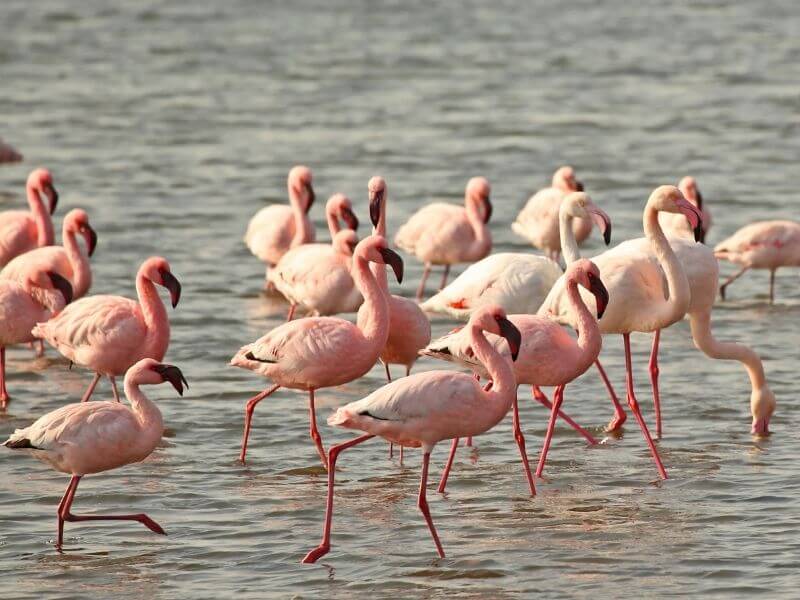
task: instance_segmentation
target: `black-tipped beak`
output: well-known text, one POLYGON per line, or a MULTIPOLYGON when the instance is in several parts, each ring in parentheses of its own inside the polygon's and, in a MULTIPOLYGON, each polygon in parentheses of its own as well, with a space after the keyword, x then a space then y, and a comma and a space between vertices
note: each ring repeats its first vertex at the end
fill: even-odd
POLYGON ((50 207, 50 215, 54 214, 58 203, 59 197, 58 193, 54 186, 50 185, 48 188, 49 192, 50 207))
POLYGON ((62 276, 54 272, 47 272, 53 287, 61 293, 64 298, 66 304, 70 304, 73 299, 73 291, 72 286, 68 280, 62 276))
POLYGON ((165 364, 158 364, 152 368, 163 377, 165 381, 169 382, 176 390, 182 397, 184 386, 187 390, 189 387, 187 381, 179 368, 173 365, 165 364))
POLYGON ((354 213, 351 209, 347 207, 343 207, 341 211, 341 216, 347 225, 348 228, 354 231, 357 231, 359 224, 358 219, 354 213))
POLYGON ((591 276, 590 279, 590 292, 594 295, 596 300, 597 315, 597 319, 601 319, 609 303, 609 294, 603 283, 599 278, 591 276))
POLYGON ((401 257, 395 252, 389 248, 379 248, 378 250, 382 257, 385 263, 391 266, 397 279, 398 283, 402 283, 404 270, 404 264, 401 257))
POLYGON ((694 237, 695 241, 701 243, 705 243, 705 232, 701 224, 694 229, 694 237))
POLYGON ((598 208, 593 208, 589 211, 592 219, 598 227, 602 234, 605 245, 609 246, 611 239, 612 224, 610 219, 606 213, 598 208))
POLYGON ((81 232, 84 236, 87 246, 88 255, 91 257, 95 250, 97 243, 98 237, 96 232, 88 223, 81 228, 81 232))
POLYGON ((493 207, 489 196, 486 196, 484 199, 485 208, 484 223, 489 223, 493 212, 493 207))
POLYGON ((575 191, 580 192, 584 192, 584 184, 580 181, 576 179, 575 182, 575 191))
POLYGON ((511 321, 504 317, 497 317, 496 320, 499 327, 501 336, 507 340, 511 354, 512 360, 516 361, 520 350, 522 338, 520 331, 518 329, 511 321))
POLYGON ((163 286, 169 290, 171 298, 172 307, 175 308, 180 300, 181 292, 181 284, 172 273, 164 269, 158 271, 161 276, 163 285, 163 286))
POLYGON ((370 219, 374 227, 377 228, 379 224, 381 211, 381 207, 384 193, 380 192, 375 194, 370 200, 369 207, 370 219))
POLYGON ((308 202, 306 208, 306 215, 310 210, 315 201, 316 196, 312 185, 307 183, 306 187, 306 191, 308 196, 308 202))
POLYGON ((700 211, 702 211, 703 205, 703 198, 701 192, 697 188, 695 192, 696 198, 697 206, 700 211))

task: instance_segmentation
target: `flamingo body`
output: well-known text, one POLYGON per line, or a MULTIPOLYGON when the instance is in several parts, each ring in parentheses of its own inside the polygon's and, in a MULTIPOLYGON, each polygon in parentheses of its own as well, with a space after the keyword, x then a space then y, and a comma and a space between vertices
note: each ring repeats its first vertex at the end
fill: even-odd
POLYGON ((57 203, 58 195, 53 186, 51 173, 45 169, 36 169, 30 173, 26 185, 26 192, 30 211, 13 210, 0 212, 0 267, 4 266, 15 257, 38 247, 52 245, 54 241, 53 227, 50 215, 55 209, 57 203), (49 211, 45 208, 41 198, 42 193, 47 195, 50 200, 50 206, 49 211))

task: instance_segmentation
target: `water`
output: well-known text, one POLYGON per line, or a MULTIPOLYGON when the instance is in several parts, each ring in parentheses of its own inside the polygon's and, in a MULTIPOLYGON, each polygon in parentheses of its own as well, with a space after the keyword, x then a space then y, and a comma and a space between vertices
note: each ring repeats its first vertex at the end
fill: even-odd
MULTIPOLYGON (((664 333, 661 359, 665 436, 659 446, 671 479, 660 484, 632 418, 621 437, 589 450, 576 435, 560 427, 538 498, 528 499, 508 421, 476 440, 477 450, 459 454, 446 497, 430 491, 429 501, 449 558, 439 561, 415 504, 420 455, 410 451, 402 467, 376 442, 342 454, 332 552, 317 566, 300 565, 301 556, 319 542, 326 484, 307 432, 306 400, 296 392, 280 392, 257 408, 248 467, 237 465, 244 400, 266 384, 255 375, 225 366, 235 349, 279 323, 285 307, 259 295, 264 270, 240 242, 248 217, 267 202, 284 201, 287 169, 300 161, 313 167, 319 197, 345 191, 366 224, 366 181, 377 173, 388 180, 392 231, 421 203, 439 197, 459 202, 468 177, 483 174, 493 183, 495 249, 526 251, 508 226, 520 205, 562 162, 574 164, 596 202, 613 217, 615 242, 641 234, 641 208, 652 187, 694 173, 714 213, 711 244, 753 219, 794 216, 800 73, 797 6, 790 0, 761 5, 731 2, 467 2, 459 9, 416 2, 371 3, 149 2, 124 3, 5 0, 0 7, 0 134, 27 155, 25 164, 0 168, 0 209, 22 205, 26 172, 38 164, 50 167, 62 196, 57 223, 70 207, 85 206, 99 235, 93 292, 132 295, 136 267, 151 253, 166 256, 184 286, 183 300, 172 314, 173 338, 167 359, 183 368, 192 388, 182 399, 166 386, 148 389, 162 409, 170 432, 147 462, 83 480, 74 506, 81 512, 145 511, 166 527, 169 537, 158 537, 136 524, 66 525, 66 552, 54 552, 55 508, 68 480, 23 454, 0 452, 0 587, 5 597, 354 597, 527 597, 534 591, 553 597, 796 595, 800 523, 794 389, 800 285, 791 271, 778 272, 778 304, 766 306, 767 273, 748 274, 730 288, 731 300, 715 308, 716 336, 749 342, 761 353, 779 404, 769 440, 749 436, 748 380, 739 365, 708 360, 693 348, 685 322, 664 333)), ((24 348, 10 350, 9 387, 15 399, 0 421, 2 435, 79 396, 91 376, 67 366, 51 349, 41 361, 24 348)), ((569 387, 564 409, 599 432, 612 413, 594 372, 569 387)), ((378 367, 360 381, 318 394, 321 415, 382 385, 378 367)), ((532 458, 539 449, 547 415, 522 389, 522 416, 532 458)), ((646 363, 650 337, 634 336, 639 398, 652 420, 646 363)), ((623 381, 621 340, 610 338, 602 355, 619 389, 623 381)), ((403 294, 412 295, 422 269, 409 258, 403 294)), ((326 445, 352 434, 322 426, 326 445)), ((447 443, 435 450, 432 478, 439 474, 447 443)), ((601 250, 595 233, 585 255, 601 250)), ((437 318, 435 335, 453 325, 437 318)), ((313 211, 322 239, 322 209, 313 211)), ((416 370, 442 367, 425 359, 416 370)))

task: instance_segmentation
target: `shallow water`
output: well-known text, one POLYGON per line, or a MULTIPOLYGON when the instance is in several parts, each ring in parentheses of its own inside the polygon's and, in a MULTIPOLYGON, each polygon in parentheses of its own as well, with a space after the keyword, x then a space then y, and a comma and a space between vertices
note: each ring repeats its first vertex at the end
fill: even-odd
MULTIPOLYGON (((458 10, 415 2, 358 3, 158 2, 125 3, 6 0, 0 4, 0 134, 27 155, 25 164, 0 168, 0 209, 22 205, 25 175, 36 164, 50 167, 62 196, 57 222, 72 206, 86 207, 101 238, 94 263, 96 293, 133 294, 133 275, 145 256, 166 256, 185 287, 182 302, 172 313, 173 337, 167 359, 182 368, 192 387, 183 399, 164 386, 148 390, 161 406, 170 434, 147 462, 83 480, 74 506, 81 512, 146 511, 169 531, 164 539, 135 524, 67 525, 65 553, 54 552, 55 509, 68 479, 20 453, 0 452, 0 589, 4 597, 354 597, 524 597, 537 590, 549 597, 796 595, 800 525, 794 381, 800 289, 795 272, 778 272, 778 304, 766 306, 767 274, 751 273, 730 287, 731 299, 715 308, 715 335, 752 344, 762 355, 779 404, 768 440, 749 436, 748 378, 737 364, 711 361, 694 350, 684 322, 663 333, 661 368, 665 437, 658 444, 671 479, 657 484, 655 470, 632 418, 621 437, 591 449, 561 427, 537 498, 528 498, 508 421, 459 454, 445 497, 430 489, 429 502, 449 558, 439 561, 415 504, 420 455, 411 451, 402 467, 375 441, 341 455, 332 552, 317 567, 298 563, 320 538, 326 482, 309 438, 305 399, 283 390, 257 408, 248 466, 237 465, 244 400, 266 384, 254 374, 225 366, 235 349, 279 323, 286 307, 259 294, 264 270, 240 242, 248 217, 267 202, 284 201, 286 171, 300 161, 313 167, 319 203, 336 190, 350 195, 366 225, 366 181, 378 172, 388 179, 392 230, 423 202, 439 197, 458 202, 468 177, 483 174, 493 183, 495 249, 525 251, 527 247, 508 227, 519 206, 563 162, 574 164, 596 202, 613 217, 615 242, 641 234, 640 211, 651 188, 694 173, 714 215, 711 244, 753 219, 794 217, 800 64, 796 3, 676 2, 533 2, 467 3, 458 10)), ((2 436, 80 395, 91 375, 68 367, 51 349, 41 361, 23 348, 10 350, 8 370, 13 402, 0 420, 2 436)), ((568 389, 565 409, 599 435, 612 410, 592 371, 568 389)), ((318 393, 320 417, 383 384, 377 368, 358 382, 318 393)), ((536 458, 547 416, 520 391, 529 454, 536 458)), ((634 337, 638 397, 653 420, 646 363, 650 337, 634 337)), ((609 338, 603 356, 619 391, 623 382, 621 340, 609 338)), ((402 293, 412 295, 422 269, 410 257, 402 293)), ((325 444, 348 439, 352 433, 322 427, 325 444)), ((432 478, 437 478, 448 447, 436 448, 432 478)), ((449 330, 453 322, 436 319, 434 334, 449 330)), ((585 255, 601 251, 595 234, 585 255)), ((322 208, 313 213, 323 239, 322 208)), ((443 366, 424 359, 416 370, 443 366)))

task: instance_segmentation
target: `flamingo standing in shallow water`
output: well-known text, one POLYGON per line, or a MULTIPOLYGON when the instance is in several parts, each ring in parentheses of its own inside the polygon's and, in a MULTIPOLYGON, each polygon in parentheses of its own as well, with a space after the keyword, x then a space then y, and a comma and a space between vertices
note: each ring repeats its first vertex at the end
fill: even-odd
POLYGON ((312 174, 310 168, 303 166, 294 166, 289 173, 287 182, 290 205, 272 204, 258 211, 250 220, 244 239, 246 245, 254 255, 267 264, 268 269, 276 264, 289 249, 307 243, 313 242, 315 237, 314 227, 307 216, 315 198, 312 182, 312 174))
MULTIPOLYGON (((712 220, 710 211, 701 194, 694 177, 686 176, 681 179, 678 186, 685 198, 697 208, 701 215, 701 222, 702 232, 697 241, 704 243, 706 237, 712 224, 712 220)), ((659 216, 659 222, 665 234, 669 237, 686 237, 692 239, 694 238, 694 232, 689 227, 687 220, 681 215, 662 213, 659 216)))
POLYGON ((403 250, 414 255, 424 263, 424 270, 417 293, 417 301, 421 300, 432 265, 445 265, 440 289, 446 285, 451 264, 477 261, 488 255, 492 246, 492 237, 488 225, 492 212, 489 183, 484 177, 474 177, 468 182, 465 194, 465 207, 439 202, 430 204, 417 211, 398 231, 395 238, 395 244, 403 250))
POLYGON ((168 262, 162 257, 151 257, 144 261, 138 271, 136 279, 138 302, 121 296, 103 295, 88 296, 68 305, 57 317, 36 325, 33 335, 44 339, 73 363, 95 371, 95 375, 81 401, 87 402, 102 375, 106 375, 111 383, 115 399, 119 400, 114 376, 124 375, 129 368, 143 358, 163 359, 170 341, 170 327, 168 315, 155 286, 163 286, 169 290, 173 308, 179 303, 182 286, 172 273, 168 262))
POLYGON ((4 266, 15 257, 23 253, 38 247, 52 245, 54 241, 54 234, 51 215, 55 210, 58 199, 58 195, 53 185, 51 173, 46 169, 41 168, 33 170, 28 177, 26 185, 26 192, 30 211, 15 210, 0 212, 0 267, 4 266), (47 195, 49 202, 49 210, 45 209, 41 195, 47 195))
POLYGON ((5 348, 9 345, 28 342, 35 340, 32 330, 37 323, 49 319, 72 300, 72 289, 70 283, 58 274, 40 266, 36 266, 27 272, 22 281, 8 280, 0 280, 0 408, 5 408, 9 399, 6 387, 5 362, 5 348))
POLYGON ((725 260, 740 265, 741 269, 724 281, 718 290, 723 300, 727 286, 751 269, 766 269, 770 271, 769 302, 774 303, 774 293, 775 273, 779 267, 790 266, 800 266, 800 223, 786 220, 762 221, 750 224, 742 228, 714 248, 714 252, 718 259, 725 260))
POLYGON ((363 300, 350 274, 353 251, 358 241, 355 231, 359 221, 353 212, 350 200, 343 194, 333 194, 326 204, 326 214, 332 243, 313 243, 303 244, 289 250, 267 274, 267 280, 291 302, 287 320, 291 320, 298 305, 302 306, 319 316, 331 315, 343 312, 355 312, 363 300), (341 230, 340 219, 344 220, 350 229, 341 230))
POLYGON ((182 395, 184 386, 189 387, 180 369, 145 357, 127 371, 124 381, 124 391, 131 407, 116 402, 98 401, 70 404, 48 413, 26 428, 16 430, 3 445, 16 450, 29 450, 34 457, 72 477, 58 508, 58 533, 56 548, 60 550, 63 544, 63 532, 64 522, 111 520, 138 521, 155 533, 166 535, 162 527, 145 514, 109 515, 74 515, 71 510, 77 488, 83 476, 113 469, 143 460, 152 453, 162 438, 163 424, 161 412, 140 390, 141 385, 169 382, 182 395))
POLYGON ((430 454, 435 445, 442 440, 478 435, 489 430, 502 420, 508 412, 516 396, 516 383, 511 363, 517 356, 521 341, 520 331, 507 319, 502 307, 488 306, 475 312, 467 325, 475 353, 492 377, 492 388, 486 391, 471 375, 449 371, 429 371, 404 377, 382 387, 363 399, 341 407, 327 421, 331 425, 363 431, 367 434, 330 448, 328 471, 328 490, 325 521, 321 544, 305 556, 302 563, 313 563, 329 552, 332 518, 336 460, 341 451, 378 436, 402 446, 422 447, 423 455, 421 480, 417 506, 423 514, 440 557, 445 555, 429 511, 426 493, 430 454), (484 331, 505 337, 509 346, 511 358, 501 356, 485 336, 484 331))
POLYGON ((373 235, 362 240, 356 248, 353 258, 352 274, 358 288, 364 298, 364 308, 359 313, 356 325, 344 319, 332 317, 311 317, 288 322, 274 329, 255 342, 242 347, 231 360, 230 365, 254 371, 272 380, 274 384, 252 398, 246 403, 244 431, 240 459, 244 463, 254 409, 257 404, 281 387, 309 391, 310 433, 323 465, 328 466, 321 437, 316 427, 315 390, 347 383, 363 376, 375 363, 388 335, 389 319, 386 297, 369 268, 369 261, 392 266, 398 281, 402 281, 403 267, 402 259, 388 247, 384 237, 373 235))

